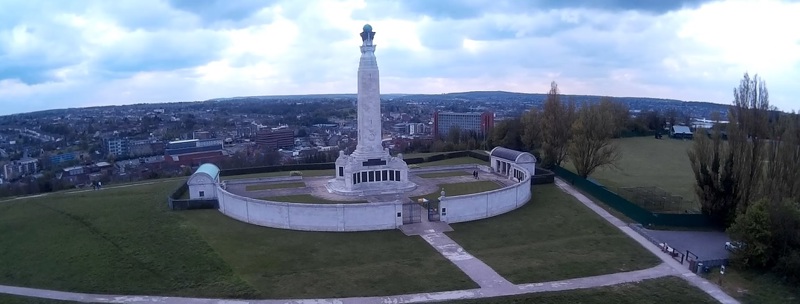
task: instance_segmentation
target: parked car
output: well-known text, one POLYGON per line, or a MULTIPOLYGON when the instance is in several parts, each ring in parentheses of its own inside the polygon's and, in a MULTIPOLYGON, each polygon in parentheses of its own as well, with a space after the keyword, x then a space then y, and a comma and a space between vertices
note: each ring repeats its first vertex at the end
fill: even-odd
POLYGON ((725 249, 731 251, 733 251, 738 249, 744 247, 744 243, 736 241, 728 241, 730 242, 725 242, 725 249))

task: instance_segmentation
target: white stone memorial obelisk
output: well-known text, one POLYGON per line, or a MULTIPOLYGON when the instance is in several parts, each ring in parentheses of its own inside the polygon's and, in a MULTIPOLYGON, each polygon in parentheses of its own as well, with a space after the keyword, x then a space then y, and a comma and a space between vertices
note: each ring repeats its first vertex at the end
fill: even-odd
POLYGON ((374 195, 399 193, 414 189, 416 185, 408 180, 408 167, 400 155, 392 157, 387 149, 382 147, 382 128, 380 96, 379 74, 373 41, 375 34, 368 23, 360 34, 362 39, 361 54, 358 71, 357 113, 358 137, 356 149, 349 155, 345 155, 342 150, 336 161, 336 178, 329 181, 328 188, 331 192, 346 195, 374 195))

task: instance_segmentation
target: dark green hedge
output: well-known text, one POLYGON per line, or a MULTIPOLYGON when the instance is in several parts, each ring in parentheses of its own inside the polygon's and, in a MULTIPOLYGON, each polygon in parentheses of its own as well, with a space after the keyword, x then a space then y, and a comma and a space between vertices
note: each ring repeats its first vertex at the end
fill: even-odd
POLYGON ((220 176, 230 176, 250 174, 274 172, 287 171, 316 170, 335 170, 335 163, 310 163, 308 164, 297 164, 274 166, 269 166, 253 167, 243 168, 225 169, 220 171, 220 176))

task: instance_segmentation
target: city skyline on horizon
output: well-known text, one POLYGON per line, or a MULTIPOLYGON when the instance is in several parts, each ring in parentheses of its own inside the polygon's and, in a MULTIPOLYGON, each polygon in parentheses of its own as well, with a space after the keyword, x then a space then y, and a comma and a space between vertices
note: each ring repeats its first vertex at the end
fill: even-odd
POLYGON ((383 72, 382 91, 392 94, 439 94, 482 91, 546 94, 551 81, 556 81, 563 94, 651 98, 731 104, 733 91, 746 71, 764 78, 770 91, 770 103, 784 111, 800 110, 800 85, 800 32, 789 29, 799 27, 800 3, 788 1, 687 1, 664 3, 623 3, 600 1, 571 4, 549 1, 437 1, 318 1, 305 5, 280 0, 251 2, 152 0, 141 2, 102 2, 56 3, 47 1, 7 2, 0 4, 0 61, 0 115, 55 109, 127 104, 177 102, 255 96, 350 94, 355 91, 358 32, 368 22, 378 34, 377 51, 383 72), (759 46, 741 45, 742 36, 759 38, 759 46), (131 11, 142 6, 149 8, 147 15, 131 11), (752 22, 741 25, 743 18, 752 22))

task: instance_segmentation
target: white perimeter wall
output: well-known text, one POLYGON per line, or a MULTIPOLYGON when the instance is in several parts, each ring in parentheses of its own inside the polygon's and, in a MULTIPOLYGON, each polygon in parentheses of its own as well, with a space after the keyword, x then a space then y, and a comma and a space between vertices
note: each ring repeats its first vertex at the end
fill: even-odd
MULTIPOLYGON (((482 219, 505 213, 516 209, 528 202, 531 197, 530 175, 526 173, 526 178, 520 182, 504 188, 482 193, 448 197, 441 200, 440 205, 440 220, 450 223, 454 223, 470 221, 482 219)), ((524 169, 516 165, 512 165, 512 167, 517 167, 522 170, 524 169)))
POLYGON ((217 190, 220 212, 241 221, 261 226, 294 230, 317 231, 361 231, 394 229, 402 225, 402 204, 394 202, 349 204, 310 204, 267 201, 239 196, 218 188, 217 190), (398 218, 397 213, 401 213, 398 218))

